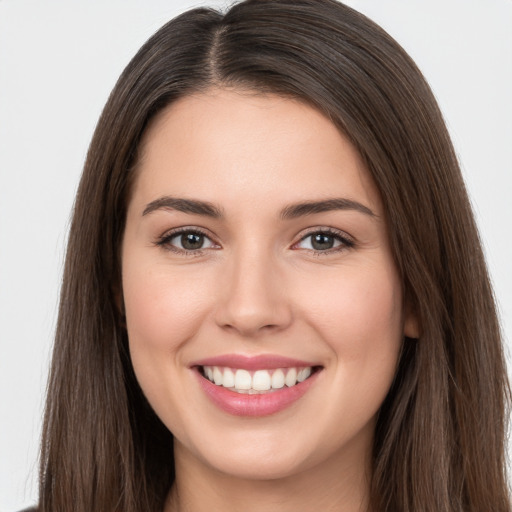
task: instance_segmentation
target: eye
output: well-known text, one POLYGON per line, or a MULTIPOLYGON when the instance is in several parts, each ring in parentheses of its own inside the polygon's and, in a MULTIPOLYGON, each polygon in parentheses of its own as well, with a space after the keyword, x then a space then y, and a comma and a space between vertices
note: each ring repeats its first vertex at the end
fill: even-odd
POLYGON ((307 234, 306 236, 302 237, 300 241, 292 247, 295 248, 304 249, 319 252, 333 252, 349 248, 354 246, 354 242, 345 235, 340 232, 329 230, 318 230, 307 234))
POLYGON ((199 253, 204 249, 217 248, 219 247, 205 234, 200 231, 191 229, 183 229, 178 231, 174 231, 165 235, 157 241, 157 245, 162 246, 175 252, 188 253, 194 252, 199 253))

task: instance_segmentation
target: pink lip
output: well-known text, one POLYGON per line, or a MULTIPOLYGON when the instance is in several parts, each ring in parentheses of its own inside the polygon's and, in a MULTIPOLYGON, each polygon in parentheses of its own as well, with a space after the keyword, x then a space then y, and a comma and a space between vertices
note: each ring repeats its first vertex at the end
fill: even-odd
POLYGON ((255 356, 247 356, 235 354, 226 354, 193 362, 189 367, 200 366, 213 366, 243 369, 250 371, 261 369, 276 369, 281 368, 318 366, 318 363, 314 363, 285 357, 277 355, 266 354, 255 356))
POLYGON ((223 411, 236 416, 267 416, 283 410, 290 406, 302 397, 312 386, 321 372, 317 370, 306 380, 291 387, 286 387, 267 393, 249 395, 235 392, 221 386, 216 385, 203 376, 199 367, 210 366, 227 367, 252 371, 260 369, 271 369, 295 367, 318 367, 318 365, 307 362, 274 355, 263 355, 251 357, 231 354, 201 360, 193 363, 191 367, 197 377, 200 386, 210 400, 223 411))

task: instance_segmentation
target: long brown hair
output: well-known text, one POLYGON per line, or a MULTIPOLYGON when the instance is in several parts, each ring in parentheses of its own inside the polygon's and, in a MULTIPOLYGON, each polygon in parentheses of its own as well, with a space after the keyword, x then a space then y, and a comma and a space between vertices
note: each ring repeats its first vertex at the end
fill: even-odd
POLYGON ((405 339, 395 381, 380 411, 375 437, 371 498, 374 511, 405 512, 510 512, 504 460, 505 421, 508 390, 498 322, 480 241, 452 145, 440 112, 426 81, 407 54, 388 34, 364 16, 333 0, 248 0, 233 6, 226 14, 203 8, 188 11, 162 27, 139 51, 122 74, 105 107, 92 140, 76 200, 68 246, 43 433, 39 508, 43 512, 121 512, 160 511, 174 478, 172 436, 149 407, 135 379, 128 352, 122 309, 119 305, 120 269, 118 255, 140 139, 154 115, 179 97, 213 87, 241 87, 299 98, 323 112, 356 145, 380 191, 385 208, 395 261, 401 275, 407 306, 415 311, 421 323, 420 340, 405 339))

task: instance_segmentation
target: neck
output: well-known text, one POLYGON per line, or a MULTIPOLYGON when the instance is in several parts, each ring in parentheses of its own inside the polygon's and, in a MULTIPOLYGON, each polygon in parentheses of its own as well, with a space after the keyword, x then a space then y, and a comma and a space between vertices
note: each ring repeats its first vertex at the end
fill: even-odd
POLYGON ((362 461, 360 451, 357 461, 352 457, 343 457, 345 463, 340 464, 340 456, 334 456, 321 464, 296 474, 275 479, 246 479, 228 475, 202 463, 176 442, 175 450, 176 470, 176 481, 168 496, 164 512, 209 512, 213 510, 221 510, 225 512, 261 512, 270 510, 274 512, 309 512, 313 510, 321 510, 325 512, 367 512, 369 508, 370 454, 362 461))

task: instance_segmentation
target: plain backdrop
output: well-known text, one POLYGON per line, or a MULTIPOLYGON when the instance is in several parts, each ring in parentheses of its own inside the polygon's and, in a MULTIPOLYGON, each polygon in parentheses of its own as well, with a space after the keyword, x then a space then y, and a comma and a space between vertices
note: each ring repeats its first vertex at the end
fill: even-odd
MULTIPOLYGON (((153 0, 0 0, 0 512, 12 512, 34 503, 37 495, 37 458, 42 409, 70 211, 85 155, 97 118, 119 74, 143 42, 166 21, 187 8, 200 5, 225 6, 227 1, 153 0)), ((405 47, 425 74, 439 100, 458 153, 478 221, 500 309, 507 350, 512 338, 512 0, 354 0, 347 2, 383 26, 405 47)))

